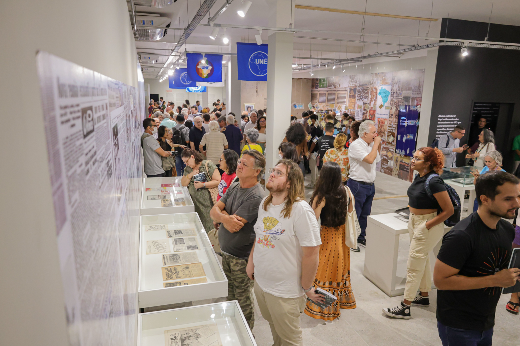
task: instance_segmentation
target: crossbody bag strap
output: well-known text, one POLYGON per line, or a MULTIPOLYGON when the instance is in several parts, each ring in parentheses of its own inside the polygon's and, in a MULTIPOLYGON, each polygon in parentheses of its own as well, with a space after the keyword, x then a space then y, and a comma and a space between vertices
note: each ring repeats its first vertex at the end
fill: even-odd
POLYGON ((435 200, 435 197, 433 195, 429 186, 430 181, 433 177, 440 176, 437 174, 431 174, 427 179, 425 183, 425 188, 427 193, 429 197, 435 200))

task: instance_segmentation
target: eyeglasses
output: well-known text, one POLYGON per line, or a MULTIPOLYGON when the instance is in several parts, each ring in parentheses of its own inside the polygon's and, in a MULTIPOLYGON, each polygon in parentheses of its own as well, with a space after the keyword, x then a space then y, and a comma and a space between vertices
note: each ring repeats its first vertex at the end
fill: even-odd
POLYGON ((419 159, 415 157, 413 157, 412 156, 411 161, 416 161, 414 162, 420 161, 424 161, 424 159, 419 159))
POLYGON ((269 175, 270 175, 274 173, 276 177, 281 177, 285 175, 286 175, 286 174, 279 170, 275 168, 271 168, 270 170, 269 168, 269 175))

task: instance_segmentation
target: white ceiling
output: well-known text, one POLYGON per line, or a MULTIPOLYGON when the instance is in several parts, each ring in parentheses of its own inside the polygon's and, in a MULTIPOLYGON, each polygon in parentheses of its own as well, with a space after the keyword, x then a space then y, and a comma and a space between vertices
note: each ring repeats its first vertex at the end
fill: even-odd
MULTIPOLYGON (((394 35, 439 37, 441 18, 452 18, 485 22, 489 21, 492 3, 494 7, 490 22, 511 25, 520 25, 520 0, 432 0, 424 0, 321 0, 318 4, 313 0, 296 0, 294 4, 356 11, 429 18, 437 18, 439 21, 424 21, 317 11, 300 9, 294 9, 294 29, 299 30, 312 30, 308 32, 296 32, 294 42, 294 57, 309 56, 312 45, 312 57, 345 58, 348 50, 348 57, 358 56, 376 52, 383 52, 398 49, 397 43, 408 45, 424 44, 426 40, 411 38, 400 38, 386 35, 394 35), (344 40, 360 40, 360 34, 354 35, 347 33, 360 33, 364 27, 365 41, 391 43, 391 45, 364 43, 349 43, 342 41, 327 41, 308 38, 313 37, 344 40), (318 31, 330 31, 326 33, 318 31)), ((259 26, 268 27, 268 7, 267 0, 254 0, 245 18, 239 17, 236 12, 242 1, 234 0, 225 12, 219 16, 215 23, 223 25, 259 26)), ((140 6, 136 7, 137 12, 155 13, 172 19, 171 27, 184 28, 194 16, 203 0, 180 0, 162 9, 140 6)), ((229 45, 224 45, 219 37, 214 41, 209 38, 211 27, 200 25, 191 35, 182 51, 229 52, 229 45)), ((168 50, 157 49, 172 49, 182 33, 180 30, 168 30, 167 36, 158 41, 151 42, 135 41, 139 52, 152 52, 158 54, 168 54, 168 50)), ((256 29, 227 29, 227 34, 235 40, 245 42, 255 42, 256 29)), ((143 60, 144 78, 156 78, 159 70, 147 67, 143 60)), ((210 12, 211 16, 224 4, 226 0, 217 0, 210 12)), ((158 60, 157 65, 163 66, 168 56, 155 56, 158 60)), ((262 37, 266 43, 269 31, 263 30, 262 37)), ((417 52, 408 54, 402 57, 417 56, 417 52)), ((207 24, 208 16, 200 23, 207 24)))

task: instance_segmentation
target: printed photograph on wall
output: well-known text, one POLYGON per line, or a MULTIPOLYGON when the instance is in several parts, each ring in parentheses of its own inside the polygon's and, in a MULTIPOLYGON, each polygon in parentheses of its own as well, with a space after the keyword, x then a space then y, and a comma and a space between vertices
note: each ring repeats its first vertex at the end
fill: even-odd
POLYGON ((249 114, 252 110, 256 109, 254 108, 255 104, 253 103, 245 103, 244 106, 244 110, 248 112, 249 114))

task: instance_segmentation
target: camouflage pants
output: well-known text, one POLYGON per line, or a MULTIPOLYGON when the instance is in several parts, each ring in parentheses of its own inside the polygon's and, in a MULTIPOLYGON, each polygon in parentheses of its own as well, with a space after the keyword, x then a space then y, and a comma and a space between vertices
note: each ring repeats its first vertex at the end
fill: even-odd
POLYGON ((228 280, 228 294, 227 299, 228 301, 237 300, 241 308, 245 318, 251 330, 253 329, 254 323, 254 315, 253 294, 252 290, 255 282, 248 277, 246 271, 247 261, 224 253, 222 253, 222 264, 224 272, 228 280))

